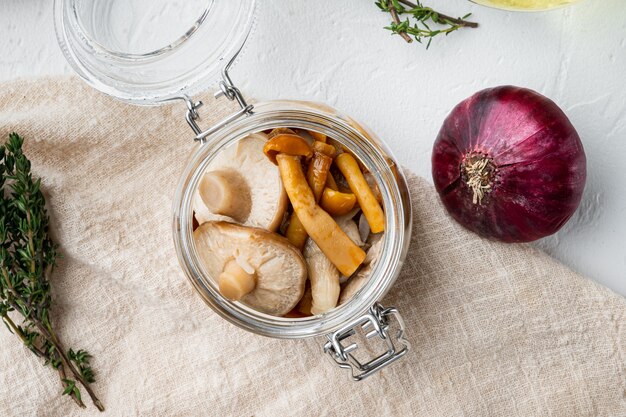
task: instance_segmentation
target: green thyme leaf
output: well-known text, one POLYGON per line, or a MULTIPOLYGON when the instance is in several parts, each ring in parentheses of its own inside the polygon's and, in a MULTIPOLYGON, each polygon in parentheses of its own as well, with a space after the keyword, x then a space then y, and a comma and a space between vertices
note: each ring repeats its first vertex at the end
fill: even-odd
POLYGON ((381 0, 374 3, 380 10, 391 15, 392 21, 385 29, 404 38, 408 42, 412 42, 413 39, 419 43, 428 38, 426 46, 427 50, 429 48, 433 38, 441 34, 447 35, 462 28, 474 28, 479 27, 477 23, 465 20, 472 14, 470 13, 462 17, 456 18, 443 14, 428 7, 423 6, 419 0, 414 2, 406 0, 381 0), (403 21, 400 16, 408 14, 416 22, 412 25, 408 17, 403 21), (438 25, 438 28, 432 29, 427 22, 438 25))
POLYGON ((94 372, 89 365, 90 356, 87 351, 70 349, 66 352, 54 329, 49 310, 52 303, 49 278, 59 257, 58 248, 49 235, 49 220, 44 197, 41 191, 41 179, 34 179, 31 172, 31 164, 24 154, 22 148, 24 141, 18 134, 12 133, 5 144, 0 146, 0 238, 0 317, 10 332, 17 336, 27 348, 58 372, 60 381, 64 386, 63 394, 71 397, 79 406, 84 407, 78 385, 82 385, 88 393, 92 401, 101 412, 105 409, 89 385, 95 381, 94 372), (22 324, 16 324, 12 318, 18 314, 22 316, 22 324))

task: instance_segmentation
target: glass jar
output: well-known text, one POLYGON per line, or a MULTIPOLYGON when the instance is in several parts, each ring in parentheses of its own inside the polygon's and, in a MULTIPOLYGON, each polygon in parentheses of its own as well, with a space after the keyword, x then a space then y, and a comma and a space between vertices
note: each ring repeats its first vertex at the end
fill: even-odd
POLYGON ((194 133, 196 142, 175 193, 174 202, 173 237, 181 267, 198 293, 211 308, 229 322, 256 334, 278 338, 300 338, 326 336, 324 350, 335 364, 350 371, 353 380, 361 380, 405 355, 411 346, 404 336, 403 321, 395 308, 384 308, 377 302, 386 294, 399 274, 408 249, 412 220, 410 199, 404 175, 384 144, 364 126, 323 104, 299 101, 272 101, 250 105, 233 83, 228 72, 250 32, 254 19, 255 2, 248 0, 214 0, 184 3, 196 8, 182 20, 180 35, 161 36, 167 46, 145 46, 133 44, 132 39, 143 36, 149 38, 154 28, 148 28, 145 35, 128 33, 125 27, 136 29, 141 26, 128 11, 144 1, 55 0, 55 17, 57 36, 63 52, 77 73, 94 87, 112 96, 135 104, 154 105, 173 100, 182 100, 187 106, 186 118, 194 133), (367 282, 349 301, 323 314, 302 318, 276 317, 261 313, 239 302, 230 301, 220 294, 216 277, 209 276, 200 260, 193 237, 193 197, 205 169, 223 149, 252 133, 279 127, 287 127, 311 130, 328 135, 350 150, 373 176, 381 194, 385 216, 385 234, 380 257, 367 282), (220 89, 215 97, 224 96, 239 103, 240 110, 206 131, 198 125, 201 102, 194 102, 189 96, 217 83, 220 89), (367 360, 357 360, 353 352, 360 345, 370 345, 373 335, 383 344, 383 349, 367 360), (231 22, 234 28, 224 35, 223 21, 231 22), (132 21, 120 23, 116 16, 120 12, 132 21), (358 344, 356 338, 362 329, 366 334, 358 344), (124 34, 130 41, 122 42, 120 34, 124 34), (191 30, 184 25, 191 21, 191 30))

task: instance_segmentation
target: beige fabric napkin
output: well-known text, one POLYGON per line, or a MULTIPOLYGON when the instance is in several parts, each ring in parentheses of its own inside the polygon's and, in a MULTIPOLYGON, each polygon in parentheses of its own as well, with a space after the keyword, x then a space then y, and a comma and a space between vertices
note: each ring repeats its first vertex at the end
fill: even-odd
MULTIPOLYGON (((280 341, 253 335, 224 322, 195 295, 178 266, 171 238, 171 200, 178 177, 193 145, 182 103, 156 108, 141 108, 120 103, 96 92, 74 77, 11 82, 0 86, 0 136, 3 141, 12 130, 26 137, 26 150, 38 175, 42 176, 51 210, 55 236, 65 254, 53 276, 55 322, 68 346, 90 350, 98 381, 94 387, 111 416, 268 416, 373 415, 466 416, 626 416, 626 303, 623 298, 580 276, 530 246, 498 244, 481 239, 458 226, 447 215, 428 182, 409 173, 415 215, 412 243, 404 270, 383 304, 397 306, 404 316, 413 350, 402 361, 361 383, 348 382, 345 372, 332 366, 320 351, 323 340, 280 341)), ((93 406, 81 411, 68 397, 61 397, 58 379, 4 329, 0 329, 0 416, 100 416, 93 406)), ((231 104, 206 98, 204 126, 228 114, 231 104)))

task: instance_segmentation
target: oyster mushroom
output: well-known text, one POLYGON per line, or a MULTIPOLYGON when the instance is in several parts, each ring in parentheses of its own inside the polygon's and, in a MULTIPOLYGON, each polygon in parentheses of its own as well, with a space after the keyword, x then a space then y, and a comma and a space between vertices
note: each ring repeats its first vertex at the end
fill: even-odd
POLYGON ((370 278, 372 272, 378 261, 384 240, 383 234, 374 234, 372 237, 372 244, 368 251, 362 267, 359 271, 346 282, 341 291, 338 304, 342 304, 350 300, 365 284, 370 278))
POLYGON ((312 239, 308 239, 303 252, 306 260, 311 288, 312 301, 310 311, 314 315, 323 313, 335 307, 337 304, 341 288, 339 284, 340 272, 318 247, 312 239))
MULTIPOLYGON (((312 300, 310 310, 310 314, 321 314, 333 308, 337 305, 341 289, 340 286, 340 280, 341 274, 338 270, 312 239, 308 239, 303 252, 307 263, 308 273, 310 284, 312 300)), ((348 216, 336 219, 338 225, 357 246, 361 246, 363 244, 359 236, 358 227, 352 219, 348 216)))
POLYGON ((194 196, 193 207, 197 221, 201 224, 210 221, 224 221, 235 222, 246 226, 257 227, 274 232, 280 226, 288 204, 288 198, 285 192, 278 169, 263 155, 263 149, 268 137, 262 133, 256 133, 248 136, 220 153, 209 165, 194 196))
POLYGON ((194 232, 194 238, 198 252, 207 272, 218 281, 220 291, 225 297, 239 301, 258 311, 275 316, 285 315, 295 307, 303 296, 307 272, 307 268, 301 253, 282 236, 259 228, 247 227, 220 221, 209 221, 199 226, 194 232))

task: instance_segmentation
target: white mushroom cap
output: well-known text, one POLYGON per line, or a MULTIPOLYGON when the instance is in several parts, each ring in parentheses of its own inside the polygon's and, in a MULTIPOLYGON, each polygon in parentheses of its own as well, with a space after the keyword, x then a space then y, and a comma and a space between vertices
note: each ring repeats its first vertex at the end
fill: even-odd
POLYGON ((274 231, 280 226, 288 204, 288 198, 284 189, 278 168, 267 159, 263 152, 263 147, 268 139, 264 133, 255 133, 244 138, 220 153, 216 157, 206 169, 207 178, 202 180, 199 188, 194 195, 193 208, 199 225, 208 221, 223 221, 236 222, 246 226, 259 227, 267 230, 274 231), (223 208, 234 207, 246 208, 235 212, 230 217, 218 213, 224 213, 223 208), (226 184, 225 178, 229 172, 234 172, 238 174, 230 184, 226 184), (213 204, 211 210, 204 201, 215 196, 220 204, 213 204), (201 192, 201 186, 211 194, 203 199, 201 192), (234 194, 240 194, 241 202, 233 202, 234 194), (242 193, 236 192, 239 187, 242 193), (230 189, 225 185, 231 185, 230 189))
POLYGON ((283 316, 295 307, 303 295, 307 273, 306 265, 301 253, 282 236, 262 229, 242 226, 226 222, 215 222, 211 221, 203 224, 194 231, 196 247, 208 274, 215 280, 223 273, 227 264, 233 260, 256 279, 256 285, 250 292, 242 297, 240 301, 254 309, 267 314, 278 316, 283 316))

